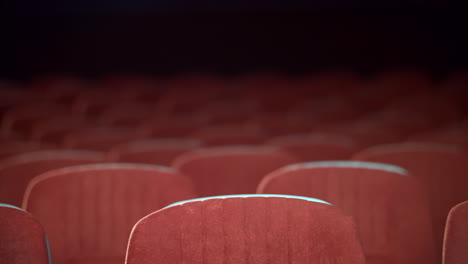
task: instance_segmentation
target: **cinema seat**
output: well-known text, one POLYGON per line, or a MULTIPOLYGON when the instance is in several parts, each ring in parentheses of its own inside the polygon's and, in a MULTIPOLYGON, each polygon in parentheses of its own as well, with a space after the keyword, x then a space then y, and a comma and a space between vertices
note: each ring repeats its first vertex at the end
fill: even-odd
POLYGON ((190 135, 192 137, 200 140, 207 146, 239 145, 259 145, 265 142, 265 137, 262 133, 258 126, 234 125, 220 125, 222 126, 204 127, 199 129, 190 135))
POLYGON ((1 129, 4 133, 9 134, 15 132, 20 133, 29 137, 34 123, 40 122, 40 121, 48 119, 52 116, 57 117, 71 116, 71 111, 62 105, 56 105, 42 102, 33 104, 23 105, 10 109, 3 117, 1 125, 1 129))
POLYGON ((102 154, 97 152, 83 151, 51 150, 44 151, 29 152, 13 156, 0 162, 0 202, 20 206, 22 201, 25 190, 29 181, 38 175, 50 170, 76 165, 92 163, 102 162, 104 158, 102 154))
POLYGON ((320 125, 311 130, 315 133, 326 133, 337 134, 345 136, 351 138, 355 143, 359 149, 363 149, 374 145, 390 143, 397 142, 404 140, 405 136, 399 132, 388 129, 375 123, 369 122, 360 123, 356 122, 349 123, 340 123, 320 126, 320 125))
POLYGON ((107 127, 93 127, 71 132, 65 136, 63 142, 62 147, 69 149, 81 149, 99 151, 107 152, 115 145, 123 143, 134 140, 145 138, 145 133, 143 130, 133 129, 122 129, 107 127))
POLYGON ((35 151, 41 149, 41 145, 40 144, 36 142, 16 141, 3 141, 5 142, 0 142, 0 161, 11 156, 16 155, 21 153, 35 151))
POLYGON ((203 148, 185 153, 175 159, 172 166, 191 178, 195 185, 197 193, 202 196, 206 196, 255 193, 256 187, 262 178, 270 172, 286 165, 298 162, 293 156, 274 147, 242 146, 225 147, 203 148))
POLYGON ((461 147, 468 148, 468 132, 463 130, 462 128, 456 128, 454 129, 444 129, 432 131, 427 131, 423 133, 420 133, 412 135, 408 138, 408 142, 422 142, 431 143, 448 144, 452 144, 457 145, 461 147))
POLYGON ((65 117, 61 117, 57 118, 52 118, 33 123, 31 128, 30 139, 36 141, 58 145, 61 145, 67 135, 76 131, 86 128, 89 124, 85 122, 85 120, 81 118, 65 117))
POLYGON ((349 215, 356 221, 357 227, 368 263, 389 264, 395 263, 404 264, 414 264, 435 263, 434 248, 430 218, 429 205, 426 195, 419 183, 407 174, 405 170, 399 167, 378 163, 343 161, 330 161, 326 162, 313 162, 290 165, 274 172, 265 177, 258 188, 257 193, 267 193, 297 195, 313 197, 329 201, 349 215))
POLYGON ((174 159, 180 155, 186 152, 194 149, 200 147, 201 144, 198 140, 186 138, 167 138, 165 139, 153 139, 133 141, 115 146, 109 152, 109 159, 117 161, 131 163, 142 163, 166 166, 170 166, 174 159))
POLYGON ((107 126, 124 127, 134 127, 139 126, 149 119, 157 116, 156 108, 154 105, 131 102, 132 103, 122 103, 114 105, 103 111, 97 118, 97 123, 107 126))
POLYGON ((443 249, 443 264, 461 264, 468 263, 468 218, 468 200, 452 208, 448 216, 445 232, 445 235, 443 249))
POLYGON ((33 179, 27 189, 23 203, 23 207, 34 215, 43 225, 49 237, 54 264, 101 264, 122 264, 124 260, 126 246, 131 229, 137 221, 146 215, 172 203, 182 200, 194 198, 193 188, 189 179, 166 167, 130 164, 95 164, 70 167, 47 172, 33 179))
POLYGON ((419 143, 409 142, 405 143, 376 146, 363 151, 354 155, 353 160, 380 162, 397 165, 406 169, 413 176, 423 184, 429 195, 434 234, 436 241, 437 249, 440 250, 447 216, 451 208, 457 204, 468 199, 468 177, 465 176, 468 169, 468 158, 467 154, 457 147, 452 145, 419 143))
POLYGON ((365 261, 357 234, 351 218, 346 216, 338 209, 323 201, 311 198, 291 196, 273 195, 236 195, 233 196, 210 197, 180 202, 172 205, 146 216, 135 225, 129 241, 126 260, 126 264, 142 264, 165 263, 177 264, 192 263, 215 264, 219 263, 232 264, 281 264, 285 263, 308 264, 363 264, 365 261))
POLYGON ((320 134, 299 134, 274 138, 271 139, 265 144, 277 146, 294 155, 302 161, 313 161, 336 160, 344 160, 349 158, 357 151, 357 147, 354 141, 350 138, 344 136, 331 134, 320 134))
POLYGON ((15 206, 0 203, 0 263, 5 264, 51 264, 49 257, 49 252, 47 239, 42 226, 31 214, 15 206))

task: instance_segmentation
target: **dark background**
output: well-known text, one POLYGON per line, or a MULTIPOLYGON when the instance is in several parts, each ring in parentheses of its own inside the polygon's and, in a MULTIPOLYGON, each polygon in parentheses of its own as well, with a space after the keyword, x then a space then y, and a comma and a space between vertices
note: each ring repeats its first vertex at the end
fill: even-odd
POLYGON ((0 78, 27 79, 43 73, 69 73, 92 78, 120 72, 135 72, 164 76, 187 72, 212 72, 226 74, 266 71, 297 74, 330 69, 351 69, 365 74, 398 67, 417 67, 427 70, 436 77, 466 68, 468 61, 466 51, 468 44, 465 39, 467 19, 462 8, 457 8, 453 2, 395 1, 384 1, 377 4, 370 1, 226 1, 222 3, 205 1, 96 1, 85 0, 81 1, 20 1, 2 2, 2 53, 0 78))

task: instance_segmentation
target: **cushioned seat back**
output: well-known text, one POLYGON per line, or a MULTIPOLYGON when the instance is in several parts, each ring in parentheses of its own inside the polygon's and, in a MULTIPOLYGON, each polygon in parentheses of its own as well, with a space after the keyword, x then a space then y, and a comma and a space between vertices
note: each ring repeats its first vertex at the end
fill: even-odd
POLYGON ((65 148, 76 149, 83 149, 99 151, 103 151, 107 152, 115 145, 134 140, 139 139, 144 137, 143 132, 136 129, 120 129, 104 128, 100 127, 98 128, 85 129, 77 131, 74 131, 65 136, 63 141, 63 145, 65 148))
POLYGON ((393 263, 408 264, 414 264, 435 263, 434 249, 428 201, 426 196, 418 182, 406 174, 405 170, 399 167, 375 163, 340 161, 334 162, 312 162, 288 166, 272 173, 263 180, 258 189, 258 193, 271 193, 297 195, 313 197, 329 201, 348 215, 352 216, 356 222, 365 253, 369 263, 389 264, 393 263))
POLYGON ((255 193, 256 187, 260 181, 265 175, 274 170, 297 161, 294 157, 275 148, 242 146, 239 147, 211 148, 195 150, 182 155, 175 160, 173 166, 189 177, 193 179, 198 194, 202 196, 255 193))
POLYGON ((98 152, 55 150, 53 151, 43 151, 31 152, 18 155, 12 157, 4 160, 0 164, 0 202, 12 204, 20 207, 28 182, 36 176, 50 170, 71 166, 85 164, 102 162, 104 158, 102 154, 98 152))
POLYGON ((237 145, 258 145, 264 143, 265 137, 257 126, 233 125, 227 125, 223 126, 213 127, 208 127, 202 128, 191 134, 191 136, 200 140, 207 146, 237 145))
POLYGON ((49 264, 49 256, 47 241, 44 231, 40 223, 30 214, 19 208, 5 204, 0 204, 0 263, 11 264, 49 264))
POLYGON ((164 208, 140 220, 133 230, 128 245, 126 264, 144 264, 163 263, 180 264, 184 263, 197 264, 245 264, 249 263, 262 264, 281 264, 286 263, 307 264, 311 263, 322 264, 344 264, 365 263, 359 241, 351 218, 345 216, 336 208, 322 201, 301 197, 283 197, 279 196, 263 197, 246 195, 246 196, 211 197, 184 202, 164 208))
POLYGON ((167 166, 170 166, 174 159, 181 154, 191 150, 200 146, 200 142, 194 139, 180 138, 168 139, 144 140, 134 141, 118 145, 111 149, 109 153, 110 159, 122 162, 137 163, 142 163, 167 166))
POLYGON ((454 207, 450 212, 447 221, 444 243, 443 260, 443 264, 461 264, 468 263, 468 200, 454 207))
POLYGON ((41 149, 41 145, 37 143, 28 142, 24 141, 7 141, 3 142, 0 142, 0 160, 7 158, 14 155, 26 152, 35 151, 41 149))
POLYGON ((377 146, 356 154, 352 159, 387 163, 396 165, 408 169, 409 173, 421 182, 429 193, 434 234, 438 248, 440 250, 447 215, 452 207, 461 202, 468 200, 468 179, 467 175, 468 167, 468 156, 455 146, 419 143, 406 143, 383 146, 377 146))
POLYGON ((100 261, 102 263, 110 259, 123 259, 128 238, 132 227, 142 217, 165 206, 174 202, 195 197, 190 180, 178 174, 170 168, 146 165, 124 164, 96 164, 64 168, 46 173, 37 177, 31 182, 25 195, 23 207, 36 216, 43 225, 49 236, 52 250, 54 263, 59 264, 69 261, 84 262, 100 261))
POLYGON ((352 139, 344 136, 329 134, 311 134, 309 135, 305 134, 303 135, 294 135, 274 138, 267 142, 268 144, 277 146, 299 158, 302 161, 312 161, 335 160, 341 160, 350 158, 357 150, 357 147, 352 139))

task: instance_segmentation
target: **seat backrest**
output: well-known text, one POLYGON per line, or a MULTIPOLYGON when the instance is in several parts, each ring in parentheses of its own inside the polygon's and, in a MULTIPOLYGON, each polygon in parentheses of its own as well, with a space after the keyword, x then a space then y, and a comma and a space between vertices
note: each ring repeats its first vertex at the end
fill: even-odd
POLYGON ((102 154, 98 152, 82 151, 50 150, 52 151, 41 151, 24 153, 11 157, 0 162, 0 202, 12 204, 17 206, 21 205, 24 193, 28 183, 32 179, 36 176, 50 170, 71 166, 92 163, 97 163, 102 162, 104 158, 102 154))
POLYGON ((452 129, 447 129, 432 131, 427 131, 424 133, 420 133, 412 135, 408 138, 408 142, 425 142, 443 144, 450 144, 457 145, 464 148, 468 147, 468 132, 463 129, 459 128, 452 129))
POLYGON ((170 166, 174 159, 181 154, 199 147, 201 144, 198 140, 185 138, 169 138, 165 139, 143 140, 133 141, 115 146, 109 152, 109 158, 112 160, 117 160, 121 162, 153 164, 155 165, 170 166))
POLYGON ((49 253, 47 239, 42 226, 31 214, 17 207, 6 204, 0 204, 0 263, 11 264, 49 264, 49 253))
POLYGON ((252 195, 240 196, 211 197, 181 202, 165 208, 149 215, 138 222, 132 231, 127 251, 126 264, 141 264, 164 263, 180 264, 184 263, 201 264, 223 263, 228 264, 245 264, 249 263, 264 264, 294 263, 301 264, 311 263, 324 264, 361 264, 365 262, 352 219, 343 215, 337 208, 325 202, 311 198, 268 195, 264 196, 252 195))
POLYGON ((468 201, 466 201, 460 204, 459 204, 452 209, 449 214, 446 227, 445 234, 443 254, 443 264, 463 264, 468 262, 468 201))
POLYGON ((328 201, 344 211, 348 215, 353 217, 356 222, 358 230, 368 262, 384 264, 399 263, 403 264, 420 263, 435 263, 434 248, 428 201, 423 189, 416 180, 410 177, 404 169, 394 166, 376 163, 343 161, 330 161, 328 162, 311 162, 287 166, 268 175, 259 186, 258 193, 288 194, 315 197, 328 201))
POLYGON ((42 148, 40 144, 39 143, 22 141, 3 141, 5 142, 0 142, 0 160, 7 158, 11 156, 25 152, 35 151, 40 149, 42 148))
POLYGON ((256 187, 262 178, 267 174, 272 171, 289 164, 296 163, 297 159, 287 153, 283 152, 277 148, 271 147, 239 146, 233 147, 224 147, 199 149, 183 154, 174 161, 173 166, 184 174, 190 177, 194 182, 198 195, 205 196, 255 193, 256 187))
POLYGON ((222 126, 205 127, 200 129, 191 134, 191 137, 196 138, 203 142, 204 145, 211 146, 234 145, 257 145, 264 143, 265 139, 265 135, 263 135, 258 126, 234 125, 226 125, 222 126))
POLYGON ((352 139, 345 136, 330 134, 305 134, 301 135, 293 135, 274 138, 268 141, 267 144, 277 146, 299 158, 302 161, 314 161, 337 160, 343 160, 348 159, 357 151, 357 147, 355 143, 352 139))
POLYGON ((457 204, 468 199, 468 179, 467 175, 468 167, 468 155, 455 146, 450 145, 419 143, 408 142, 399 144, 376 146, 363 151, 354 155, 353 159, 357 160, 379 162, 397 165, 406 169, 413 176, 421 182, 429 193, 433 226, 437 246, 440 251, 447 216, 451 208, 457 204))
POLYGON ((60 264, 75 261, 79 263, 97 261, 96 263, 105 263, 105 261, 114 260, 118 263, 123 263, 126 244, 132 227, 140 218, 169 204, 182 200, 194 198, 192 185, 189 179, 166 167, 130 164, 93 164, 64 168, 48 172, 37 177, 30 183, 25 194, 23 207, 36 216, 43 225, 49 237, 54 263, 60 264))
POLYGON ((50 103, 42 102, 38 102, 20 106, 11 109, 6 113, 1 122, 1 129, 6 133, 11 133, 15 131, 25 135, 30 136, 31 131, 34 123, 44 120, 48 119, 52 116, 59 117, 68 116, 72 116, 70 111, 65 107, 61 105, 55 105, 50 103))
POLYGON ((107 127, 97 127, 95 128, 85 129, 77 131, 74 131, 65 136, 63 141, 63 145, 65 148, 76 149, 83 149, 108 152, 113 146, 126 142, 143 138, 143 131, 139 131, 138 129, 115 129, 107 127))

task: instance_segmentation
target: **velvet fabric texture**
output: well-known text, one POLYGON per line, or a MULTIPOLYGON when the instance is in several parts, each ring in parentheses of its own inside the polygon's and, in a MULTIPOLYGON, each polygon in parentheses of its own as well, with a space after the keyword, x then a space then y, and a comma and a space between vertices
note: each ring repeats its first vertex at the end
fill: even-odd
POLYGON ((26 153, 14 156, 5 160, 0 163, 0 202, 11 204, 17 206, 21 206, 24 194, 27 186, 30 180, 39 175, 50 170, 71 166, 85 164, 102 162, 103 158, 102 154, 97 152, 58 150, 52 151, 42 151, 26 153))
POLYGON ((429 195, 434 234, 438 251, 440 255, 447 216, 451 208, 459 203, 468 200, 468 179, 467 175, 468 167, 468 155, 460 149, 451 145, 447 145, 424 143, 409 143, 377 146, 363 151, 354 155, 353 159, 358 160, 371 161, 392 164, 402 167, 408 170, 410 174, 420 181, 426 189, 429 195))
POLYGON ((363 264, 365 261, 352 219, 344 216, 341 211, 331 205, 299 199, 276 197, 225 197, 184 203, 162 209, 140 220, 133 230, 128 245, 126 264, 146 264, 163 263, 180 264, 184 263, 197 264, 245 264, 249 263, 262 264, 282 264, 286 263, 309 264, 363 264))
POLYGON ((463 264, 468 263, 468 200, 456 206, 450 211, 447 222, 445 234, 443 256, 443 264, 463 264))
POLYGON ((130 164, 98 164, 70 167, 49 172, 35 178, 28 187, 25 197, 23 207, 35 215, 43 225, 49 237, 54 264, 122 263, 128 238, 133 225, 144 216, 174 202, 195 197, 192 185, 189 179, 166 167, 151 166, 130 164))
POLYGON ((65 148, 82 149, 86 149, 90 150, 107 152, 115 145, 130 141, 139 139, 143 137, 143 136, 138 129, 124 129, 102 128, 85 128, 80 130, 74 131, 66 135, 62 143, 65 148))
POLYGON ((287 153, 283 152, 276 148, 248 146, 240 146, 236 147, 224 147, 200 149, 186 153, 176 159, 172 166, 177 169, 192 179, 196 187, 196 191, 201 197, 210 196, 222 195, 255 193, 256 187, 263 177, 270 172, 283 166, 297 162, 297 159, 287 153))
POLYGON ((41 149, 41 148, 40 144, 23 141, 8 141, 4 142, 0 142, 0 160, 16 155, 26 152, 35 151, 41 149))
POLYGON ((200 140, 207 146, 239 145, 259 145, 265 142, 265 137, 257 126, 237 125, 220 125, 216 126, 210 126, 199 129, 190 135, 191 137, 196 138, 200 140))
POLYGON ((110 159, 120 161, 118 162, 138 163, 153 164, 155 165, 170 166, 174 159, 184 153, 194 149, 200 146, 200 142, 196 140, 184 138, 173 138, 171 139, 162 139, 133 141, 115 146, 109 153, 110 159))
POLYGON ((409 176, 398 172, 398 168, 391 166, 389 170, 383 170, 389 167, 382 166, 379 170, 379 164, 344 162, 315 162, 292 165, 274 172, 267 176, 259 186, 258 193, 282 194, 297 195, 312 197, 328 201, 344 211, 347 215, 352 216, 356 223, 366 256, 368 264, 391 264, 395 263, 404 264, 424 264, 435 263, 434 248, 430 218, 429 207, 426 195, 419 183, 409 176))
POLYGON ((48 250, 45 233, 40 223, 30 214, 18 208, 14 208, 4 204, 0 204, 0 264, 49 264, 48 250))
POLYGON ((338 160, 342 160, 349 159, 357 150, 355 143, 352 139, 344 136, 329 134, 305 134, 301 135, 298 135, 279 137, 272 139, 266 143, 277 146, 297 157, 299 159, 304 162, 309 161, 338 160))

